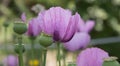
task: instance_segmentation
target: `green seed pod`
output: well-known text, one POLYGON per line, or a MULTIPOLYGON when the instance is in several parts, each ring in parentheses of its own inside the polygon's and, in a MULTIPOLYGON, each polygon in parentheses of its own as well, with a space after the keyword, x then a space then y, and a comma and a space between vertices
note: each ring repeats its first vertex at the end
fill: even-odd
POLYGON ((76 64, 72 62, 70 62, 69 61, 68 66, 76 66, 76 64))
POLYGON ((106 58, 105 57, 104 62, 102 66, 120 66, 119 62, 115 59, 117 59, 117 57, 108 57, 110 58, 106 58))
POLYGON ((15 33, 20 34, 20 35, 25 33, 27 30, 27 25, 25 23, 19 22, 18 23, 14 23, 14 25, 13 29, 15 33))
MULTIPOLYGON (((19 54, 20 45, 18 44, 15 44, 15 48, 14 49, 17 54, 19 54)), ((25 51, 24 44, 21 45, 22 47, 22 51, 24 54, 25 51)))
POLYGON ((41 35, 39 39, 40 46, 41 44, 43 47, 47 47, 51 45, 52 45, 53 41, 52 37, 50 36, 45 35, 41 35))

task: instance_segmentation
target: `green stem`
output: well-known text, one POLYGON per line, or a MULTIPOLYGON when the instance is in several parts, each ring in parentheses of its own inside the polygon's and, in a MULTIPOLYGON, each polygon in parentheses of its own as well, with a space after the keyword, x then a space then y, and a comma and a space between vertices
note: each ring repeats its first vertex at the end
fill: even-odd
POLYGON ((4 38, 5 42, 5 50, 6 54, 8 54, 7 45, 7 27, 5 27, 5 33, 4 37, 6 38, 4 38))
MULTIPOLYGON (((4 36, 5 48, 4 46, 5 50, 6 56, 8 56, 7 44, 7 27, 5 27, 5 32, 4 36)), ((8 62, 7 60, 6 64, 8 62)), ((8 61, 8 58, 7 59, 8 61)))
POLYGON ((61 63, 60 58, 61 60, 60 53, 60 42, 57 42, 57 46, 58 50, 57 58, 59 65, 60 66, 61 66, 61 63))
POLYGON ((34 58, 35 60, 34 55, 34 50, 35 52, 34 43, 34 39, 32 39, 31 42, 32 54, 31 53, 32 57, 32 65, 34 62, 34 58))
POLYGON ((43 66, 46 66, 46 60, 47 52, 47 48, 44 48, 44 55, 43 66))
POLYGON ((43 54, 41 53, 43 53, 41 48, 40 51, 40 66, 42 66, 43 60, 43 54))
POLYGON ((19 47, 19 57, 18 55, 19 59, 19 66, 24 66, 23 63, 23 50, 22 41, 22 37, 21 35, 18 39, 19 47))
POLYGON ((62 45, 63 56, 63 60, 64 66, 66 66, 66 62, 65 51, 63 48, 63 47, 62 45))

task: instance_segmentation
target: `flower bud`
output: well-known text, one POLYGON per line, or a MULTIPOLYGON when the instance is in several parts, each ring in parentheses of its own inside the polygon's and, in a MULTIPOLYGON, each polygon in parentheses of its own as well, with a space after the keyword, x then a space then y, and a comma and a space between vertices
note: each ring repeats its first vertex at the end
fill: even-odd
POLYGON ((47 47, 51 45, 53 42, 53 40, 51 36, 45 35, 41 35, 39 41, 40 45, 44 46, 42 47, 47 47))
MULTIPOLYGON (((19 44, 15 44, 15 49, 14 49, 17 54, 19 54, 20 45, 19 44)), ((22 51, 24 54, 25 51, 24 44, 22 44, 22 51)))
POLYGON ((14 23, 14 25, 13 29, 15 33, 20 34, 24 34, 27 30, 27 25, 26 24, 21 22, 16 22, 18 23, 14 23))
POLYGON ((107 57, 109 58, 105 58, 104 61, 103 66, 120 66, 119 62, 117 60, 116 61, 117 57, 107 57))

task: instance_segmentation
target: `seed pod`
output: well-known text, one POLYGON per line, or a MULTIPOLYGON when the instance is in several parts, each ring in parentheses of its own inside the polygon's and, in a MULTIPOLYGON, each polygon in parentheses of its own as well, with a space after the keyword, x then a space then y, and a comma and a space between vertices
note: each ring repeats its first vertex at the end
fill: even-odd
POLYGON ((39 41, 40 45, 44 46, 42 47, 47 47, 51 45, 52 45, 53 41, 52 37, 50 36, 45 35, 41 35, 39 41))
POLYGON ((20 35, 25 33, 27 30, 27 25, 25 23, 21 22, 16 22, 18 23, 14 23, 14 25, 13 29, 15 33, 20 34, 20 35))
POLYGON ((108 57, 110 58, 105 58, 104 61, 103 66, 120 66, 119 62, 115 59, 117 59, 117 57, 108 57))
MULTIPOLYGON (((17 54, 19 54, 20 45, 18 44, 15 44, 15 48, 14 49, 17 54)), ((21 45, 22 47, 22 51, 24 54, 25 51, 24 44, 21 45)))

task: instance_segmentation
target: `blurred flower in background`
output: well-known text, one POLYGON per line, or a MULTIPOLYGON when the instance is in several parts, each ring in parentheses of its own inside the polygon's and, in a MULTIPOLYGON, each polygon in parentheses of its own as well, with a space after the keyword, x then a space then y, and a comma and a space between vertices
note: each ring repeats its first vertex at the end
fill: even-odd
POLYGON ((120 6, 120 0, 112 0, 112 4, 115 5, 116 5, 120 6))
POLYGON ((18 60, 17 56, 13 55, 9 55, 3 60, 4 66, 18 66, 18 60))
POLYGON ((22 21, 25 22, 26 22, 26 14, 24 13, 22 13, 21 18, 22 21))
POLYGON ((45 6, 44 6, 40 4, 35 4, 37 5, 32 6, 31 10, 35 12, 37 15, 37 13, 45 11, 45 6))
POLYGON ((39 61, 36 59, 34 60, 29 60, 29 65, 32 66, 38 66, 39 65, 39 61))
POLYGON ((88 48, 86 49, 81 52, 80 53, 77 58, 77 66, 102 66, 102 65, 104 61, 103 59, 109 57, 108 53, 103 50, 99 48, 88 48))

